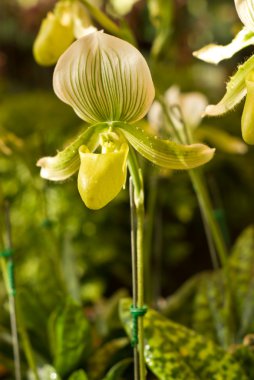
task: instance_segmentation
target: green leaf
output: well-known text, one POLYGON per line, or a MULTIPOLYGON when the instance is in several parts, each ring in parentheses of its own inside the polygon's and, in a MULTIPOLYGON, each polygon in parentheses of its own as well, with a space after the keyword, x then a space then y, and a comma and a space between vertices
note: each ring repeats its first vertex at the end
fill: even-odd
POLYGON ((246 62, 238 67, 237 71, 231 78, 227 85, 226 93, 222 99, 219 103, 215 105, 208 105, 205 111, 205 115, 210 116, 215 116, 223 114, 233 109, 246 95, 247 91, 245 80, 247 75, 254 69, 254 56, 251 56, 246 62))
POLYGON ((84 314, 83 308, 70 299, 68 299, 64 305, 60 307, 51 315, 49 323, 50 340, 53 357, 54 366, 61 376, 65 376, 75 369, 76 367, 86 355, 90 349, 91 335, 90 326, 84 314))
MULTIPOLYGON (((167 319, 153 310, 149 310, 144 319, 145 353, 146 363, 155 375, 161 380, 177 379, 178 380, 219 380, 223 379, 232 380, 247 380, 246 376, 238 362, 229 354, 209 340, 191 330, 188 329, 167 319)), ((121 318, 129 336, 131 336, 131 320, 130 309, 131 301, 126 299, 121 302, 120 311, 121 318)))
POLYGON ((254 280, 253 276, 254 266, 254 226, 250 226, 245 230, 243 232, 237 240, 233 248, 230 260, 230 268, 234 281, 233 283, 235 296, 236 306, 240 323, 239 339, 241 339, 248 333, 254 333, 254 280))
POLYGON ((204 164, 211 160, 214 154, 215 150, 208 147, 208 146, 201 144, 185 145, 181 145, 169 140, 163 140, 150 135, 140 128, 129 124, 121 123, 115 123, 114 125, 120 130, 129 142, 140 154, 153 163, 164 168, 171 169, 187 170, 204 164))
POLYGON ((216 64, 225 59, 229 59, 236 53, 240 50, 250 45, 254 45, 254 33, 247 28, 245 26, 236 36, 232 41, 232 42, 224 46, 215 44, 210 44, 193 53, 194 56, 206 62, 216 64))
POLYGON ((116 364, 111 368, 103 379, 104 380, 119 380, 126 369, 133 361, 133 359, 131 358, 127 358, 122 360, 116 364))
MULTIPOLYGON (((61 380, 60 376, 59 375, 55 369, 51 366, 46 364, 47 365, 41 366, 43 367, 38 368, 38 372, 40 380, 53 380, 51 379, 57 380, 61 380)), ((30 371, 28 375, 28 380, 36 380, 34 375, 32 371, 30 371)))
POLYGON ((235 6, 239 17, 243 23, 249 30, 254 31, 254 1, 252 0, 235 0, 235 6))
POLYGON ((68 178, 74 174, 79 168, 80 164, 80 160, 78 151, 80 146, 84 144, 91 150, 95 148, 97 144, 98 135, 105 127, 105 125, 95 125, 90 127, 77 138, 74 142, 67 146, 64 150, 59 152, 56 156, 52 157, 43 157, 37 162, 37 166, 41 167, 41 177, 54 181, 59 181, 64 180, 68 178))
POLYGON ((195 132, 195 138, 199 141, 205 141, 214 146, 223 152, 231 154, 244 154, 248 151, 248 147, 240 138, 233 136, 225 131, 214 127, 205 125, 206 126, 199 127, 195 132))
POLYGON ((68 379, 69 380, 88 380, 88 378, 86 374, 83 370, 77 370, 79 371, 75 371, 68 379))
POLYGON ((116 353, 130 343, 127 338, 119 338, 110 341, 106 343, 95 351, 89 360, 88 364, 89 372, 88 370, 89 376, 92 380, 100 380, 107 369, 111 363, 112 360, 116 353))

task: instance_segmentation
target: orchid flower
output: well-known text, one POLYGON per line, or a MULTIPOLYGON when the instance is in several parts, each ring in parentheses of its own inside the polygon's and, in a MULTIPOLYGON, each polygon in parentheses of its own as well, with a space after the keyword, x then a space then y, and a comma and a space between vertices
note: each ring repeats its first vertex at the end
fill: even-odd
POLYGON ((234 0, 237 13, 239 17, 243 24, 242 28, 232 41, 232 42, 225 46, 221 45, 214 44, 210 44, 197 51, 193 53, 194 56, 206 62, 211 63, 217 64, 222 60, 231 58, 234 54, 246 47, 254 44, 254 0, 234 0))
MULTIPOLYGON (((254 116, 252 108, 253 99, 254 95, 253 91, 254 67, 254 56, 252 55, 247 61, 238 67, 237 71, 230 79, 227 85, 226 92, 223 98, 215 105, 208 105, 203 115, 212 116, 216 116, 224 114, 231 110, 247 95, 242 118, 242 136, 245 142, 254 145, 254 116)), ((224 59, 229 58, 235 53, 246 46, 254 44, 254 0, 235 0, 236 9, 241 20, 245 26, 230 44, 226 46, 210 45, 194 53, 195 56, 205 61, 213 63, 217 63, 224 59)))
POLYGON ((61 55, 71 44, 75 38, 79 38, 96 30, 97 30, 92 24, 90 17, 85 8, 78 0, 75 1, 71 0, 64 0, 58 2, 55 6, 53 12, 49 12, 46 17, 42 22, 40 29, 34 43, 33 52, 35 59, 38 63, 44 66, 49 66, 55 64, 61 55))
MULTIPOLYGON (((181 93, 180 88, 174 84, 165 92, 164 97, 167 107, 175 110, 175 112, 170 115, 183 141, 185 138, 185 131, 183 128, 183 122, 191 132, 195 140, 200 141, 207 141, 217 148, 227 153, 245 154, 247 150, 247 146, 239 138, 235 137, 224 131, 209 125, 204 125, 200 126, 205 109, 208 103, 208 101, 205 95, 199 92, 193 92, 181 93)), ((163 110, 159 102, 155 100, 148 114, 148 120, 153 129, 157 131, 165 129, 166 123, 164 119, 163 110)))
POLYGON ((114 198, 125 184, 128 161, 133 148, 153 163, 165 168, 178 169, 190 169, 208 162, 214 156, 214 150, 203 144, 181 145, 169 140, 161 140, 147 133, 133 124, 145 116, 149 109, 154 98, 155 91, 149 68, 144 58, 136 48, 127 42, 102 32, 94 32, 74 42, 60 58, 55 68, 53 79, 54 91, 61 100, 71 106, 79 117, 90 125, 77 139, 54 157, 45 157, 40 159, 37 164, 41 167, 41 177, 55 181, 65 180, 78 171, 78 188, 82 199, 88 208, 95 209, 102 208, 114 198))

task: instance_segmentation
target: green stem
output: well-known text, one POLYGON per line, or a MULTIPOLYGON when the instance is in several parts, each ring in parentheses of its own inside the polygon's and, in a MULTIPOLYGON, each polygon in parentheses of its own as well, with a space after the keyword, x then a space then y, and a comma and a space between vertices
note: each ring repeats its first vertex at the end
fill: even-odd
POLYGON ((96 7, 87 0, 80 0, 85 6, 91 14, 94 19, 104 28, 109 32, 114 35, 125 40, 126 40, 136 46, 136 42, 134 37, 130 29, 122 28, 121 28, 116 24, 104 13, 98 8, 96 7))
POLYGON ((19 330, 22 342, 22 344, 26 358, 29 367, 33 373, 35 380, 40 380, 39 375, 37 369, 37 367, 33 352, 31 345, 30 340, 23 322, 21 312, 21 311, 18 306, 19 324, 19 330))
POLYGON ((222 233, 215 218, 213 213, 213 209, 209 194, 205 185, 199 169, 193 169, 188 172, 194 187, 200 206, 210 229, 217 251, 221 263, 224 268, 227 264, 227 259, 228 255, 227 250, 222 233))
MULTIPOLYGON (((128 159, 128 167, 133 181, 134 189, 134 200, 136 211, 136 255, 137 263, 136 261, 137 274, 136 272, 137 279, 134 279, 134 284, 137 283, 137 308, 144 308, 144 252, 143 248, 144 244, 143 239, 144 213, 144 199, 143 180, 141 170, 138 165, 138 163, 134 152, 131 148, 128 159)), ((138 380, 145 380, 146 376, 146 372, 144 356, 144 335, 143 318, 141 315, 138 319, 138 339, 139 361, 139 375, 138 380)))
MULTIPOLYGON (((7 291, 9 303, 10 324, 11 328, 14 362, 15 380, 21 380, 21 367, 19 347, 19 343, 17 327, 16 305, 15 298, 15 292, 14 275, 13 268, 14 270, 13 259, 10 252, 9 258, 3 259, 2 266, 3 276, 5 283, 7 291)), ((3 245, 5 249, 11 252, 12 248, 11 225, 9 211, 9 204, 7 201, 4 203, 5 227, 5 241, 3 245)))

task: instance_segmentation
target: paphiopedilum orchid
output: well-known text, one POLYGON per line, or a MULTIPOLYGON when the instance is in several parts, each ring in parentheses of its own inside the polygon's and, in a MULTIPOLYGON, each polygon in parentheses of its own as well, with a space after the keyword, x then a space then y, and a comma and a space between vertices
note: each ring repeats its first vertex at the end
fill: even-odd
POLYGON ((75 38, 79 38, 96 30, 96 29, 92 24, 90 17, 85 7, 77 0, 62 0, 56 4, 53 11, 48 13, 46 17, 42 22, 41 26, 33 46, 33 52, 36 62, 42 65, 47 66, 55 64, 61 55, 71 44, 75 38))
MULTIPOLYGON (((242 118, 242 135, 245 142, 249 144, 254 144, 254 116, 252 104, 253 101, 254 57, 253 54, 245 63, 239 66, 235 74, 232 76, 227 85, 226 93, 219 103, 215 105, 208 105, 205 111, 204 115, 213 116, 217 116, 225 113, 231 110, 247 95, 247 97, 242 118)), ((238 51, 249 45, 254 45, 254 0, 235 0, 236 9, 240 18, 244 25, 243 29, 239 33, 232 42, 231 44, 225 46, 215 45, 209 45, 194 53, 195 56, 207 62, 213 63, 217 63, 224 59, 230 58, 238 51)))
MULTIPOLYGON (((167 90, 164 95, 165 104, 171 112, 171 118, 180 135, 181 140, 185 141, 186 129, 191 133, 195 141, 206 141, 208 142, 217 148, 227 153, 245 154, 247 150, 247 145, 243 143, 241 139, 235 137, 228 133, 203 122, 203 115, 208 102, 208 100, 205 95, 199 92, 193 92, 181 93, 179 86, 174 85, 167 90)), ((154 101, 148 114, 148 120, 153 129, 164 131, 167 125, 167 121, 163 111, 163 109, 159 101, 154 101)))
POLYGON ((214 150, 203 144, 181 145, 169 140, 161 140, 144 132, 144 131, 133 124, 145 116, 151 106, 155 93, 154 87, 149 68, 144 58, 136 48, 127 42, 102 32, 94 32, 74 42, 59 59, 54 72, 53 83, 54 91, 61 100, 71 106, 80 118, 90 125, 85 130, 73 143, 53 157, 45 157, 39 160, 37 165, 41 167, 41 176, 54 181, 65 180, 79 170, 78 181, 78 187, 81 197, 87 206, 92 209, 98 209, 104 206, 114 198, 125 184, 127 165, 133 147, 142 155, 153 163, 165 168, 176 169, 191 169, 207 162, 214 156, 214 150))

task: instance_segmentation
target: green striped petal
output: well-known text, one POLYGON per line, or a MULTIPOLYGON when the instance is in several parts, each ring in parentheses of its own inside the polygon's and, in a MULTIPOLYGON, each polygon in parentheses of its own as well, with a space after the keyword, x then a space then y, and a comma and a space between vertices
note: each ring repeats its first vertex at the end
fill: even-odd
POLYGON ((98 122, 121 121, 135 122, 143 117, 147 113, 154 98, 154 87, 148 66, 144 58, 138 50, 127 42, 113 36, 100 32, 94 32, 74 42, 64 54, 60 58, 55 68, 53 80, 54 91, 61 100, 71 106, 80 118, 91 124, 98 122))
POLYGON ((216 64, 223 60, 231 58, 235 53, 248 46, 254 44, 254 33, 245 27, 236 35, 232 42, 224 46, 215 44, 210 44, 193 53, 194 56, 206 62, 216 64))
POLYGON ((237 71, 231 78, 227 85, 226 92, 224 96, 219 103, 215 105, 208 105, 205 111, 205 115, 210 116, 214 116, 221 115, 231 110, 246 96, 247 90, 245 80, 247 76, 254 68, 254 56, 251 56, 245 63, 239 66, 237 71))
POLYGON ((235 0, 235 6, 239 17, 245 26, 250 30, 254 32, 254 0, 235 0))
POLYGON ((204 164, 211 160, 213 157, 215 150, 210 148, 204 144, 182 145, 169 140, 163 140, 147 134, 144 130, 135 126, 122 123, 119 123, 115 125, 118 129, 120 129, 125 137, 129 142, 140 154, 153 163, 163 168, 172 169, 185 170, 194 168, 204 164))
POLYGON ((98 137, 99 133, 105 129, 105 125, 97 125, 89 128, 77 138, 74 142, 67 146, 64 150, 57 153, 57 155, 50 157, 43 157, 37 162, 37 166, 41 167, 41 171, 40 173, 41 177, 49 180, 56 181, 60 181, 64 180, 68 178, 78 171, 80 164, 79 152, 78 151, 80 146, 84 144, 91 150, 95 149, 98 143, 98 137))

